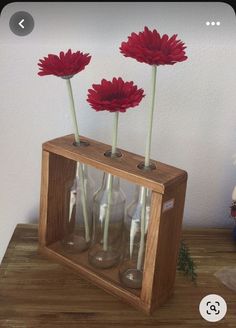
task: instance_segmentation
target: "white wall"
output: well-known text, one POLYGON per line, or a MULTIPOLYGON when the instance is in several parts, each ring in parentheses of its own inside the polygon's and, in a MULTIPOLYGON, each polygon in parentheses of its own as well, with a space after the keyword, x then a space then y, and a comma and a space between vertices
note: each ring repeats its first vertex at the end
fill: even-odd
MULTIPOLYGON (((154 122, 152 157, 156 159, 187 170, 189 175, 184 221, 185 226, 212 226, 216 227, 233 226, 228 216, 232 190, 236 182, 232 156, 236 151, 235 125, 236 119, 235 105, 236 101, 235 82, 236 61, 235 16, 231 7, 223 3, 46 3, 12 3, 3 10, 0 22, 0 70, 1 74, 0 103, 0 146, 1 150, 0 173, 0 260, 15 226, 18 222, 37 222, 38 218, 41 162, 41 144, 45 141, 72 132, 65 82, 58 77, 37 77, 37 65, 38 59, 49 53, 55 53, 70 48, 91 53, 93 57, 90 65, 72 80, 78 113, 81 134, 109 143, 111 135, 111 117, 109 113, 97 113, 89 107, 86 101, 87 89, 95 82, 115 76, 121 76, 125 79, 134 81, 148 93, 150 84, 150 66, 122 57, 118 49, 119 45, 133 31, 141 31, 145 25, 171 35, 177 33, 187 46, 188 61, 171 66, 158 68, 158 72, 156 112, 154 122), (9 19, 13 13, 20 10, 30 11, 35 20, 35 30, 27 37, 16 37, 10 30, 8 26, 9 19), (205 23, 208 19, 221 21, 220 27, 207 27, 205 23)), ((119 134, 119 146, 140 154, 144 154, 148 100, 148 95, 138 109, 133 109, 121 115, 119 134)))

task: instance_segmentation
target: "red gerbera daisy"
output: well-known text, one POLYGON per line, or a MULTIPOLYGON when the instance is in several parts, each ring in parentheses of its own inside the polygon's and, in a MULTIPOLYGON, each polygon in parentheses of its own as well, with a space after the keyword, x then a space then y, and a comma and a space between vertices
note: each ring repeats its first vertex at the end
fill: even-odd
POLYGON ((172 65, 178 62, 186 61, 187 57, 184 50, 186 47, 184 43, 180 40, 177 40, 177 34, 176 34, 169 38, 169 36, 165 34, 161 37, 155 28, 153 31, 152 31, 145 27, 143 32, 136 33, 132 33, 128 38, 128 42, 122 42, 120 49, 121 53, 126 57, 130 57, 136 59, 137 61, 146 63, 150 65, 172 65))
POLYGON ((91 107, 97 111, 101 111, 106 110, 112 112, 125 112, 128 108, 137 106, 145 95, 143 89, 138 89, 137 85, 134 85, 133 81, 129 82, 124 82, 122 78, 113 78, 112 82, 104 79, 101 82, 101 84, 92 84, 93 89, 88 89, 88 96, 87 101, 90 103, 91 107))
POLYGON ((48 57, 44 57, 44 59, 40 59, 38 65, 40 68, 38 75, 42 76, 47 75, 53 75, 68 79, 72 77, 76 74, 83 70, 84 70, 85 66, 89 64, 91 57, 88 53, 84 54, 79 51, 72 53, 70 48, 66 53, 60 52, 59 56, 54 54, 49 54, 48 57))

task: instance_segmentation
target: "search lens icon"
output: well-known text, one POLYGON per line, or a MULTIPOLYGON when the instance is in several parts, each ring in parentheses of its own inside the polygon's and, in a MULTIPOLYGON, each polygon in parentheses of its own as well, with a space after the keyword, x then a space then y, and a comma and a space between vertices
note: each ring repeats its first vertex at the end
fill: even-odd
POLYGON ((215 305, 211 305, 210 307, 210 311, 211 310, 215 312, 217 312, 216 307, 215 305))

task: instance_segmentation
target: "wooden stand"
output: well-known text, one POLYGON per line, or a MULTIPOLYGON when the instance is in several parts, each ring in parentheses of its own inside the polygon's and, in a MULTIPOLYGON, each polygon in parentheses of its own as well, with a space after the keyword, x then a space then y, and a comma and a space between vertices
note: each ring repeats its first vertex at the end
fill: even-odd
POLYGON ((122 150, 122 156, 118 158, 110 158, 103 155, 110 147, 108 145, 86 138, 89 143, 88 147, 77 147, 73 145, 73 135, 69 135, 43 143, 40 216, 39 239, 39 247, 41 252, 73 268, 86 279, 116 296, 149 314, 166 301, 173 294, 180 239, 187 178, 187 172, 156 161, 152 161, 156 166, 155 170, 145 172, 139 169, 137 165, 145 159, 135 154, 122 150), (144 186, 152 190, 151 211, 147 237, 142 288, 138 290, 126 288, 120 283, 117 268, 102 270, 91 267, 87 260, 87 252, 76 254, 67 254, 61 246, 60 240, 64 237, 65 215, 64 202, 66 190, 66 186, 74 181, 76 161, 87 164, 102 171, 113 174, 130 182, 144 186))

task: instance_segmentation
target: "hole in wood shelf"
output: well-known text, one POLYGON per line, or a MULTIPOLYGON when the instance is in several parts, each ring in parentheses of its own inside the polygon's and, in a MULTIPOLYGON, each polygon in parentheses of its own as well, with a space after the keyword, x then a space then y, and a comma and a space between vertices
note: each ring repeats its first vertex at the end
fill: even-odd
POLYGON ((107 150, 104 154, 105 157, 114 158, 119 158, 123 156, 122 152, 119 150, 117 150, 115 154, 114 153, 113 155, 111 150, 107 150))
POLYGON ((139 169, 145 172, 147 172, 151 171, 156 170, 156 166, 152 161, 148 167, 146 167, 144 162, 141 162, 137 165, 138 169, 139 169))
POLYGON ((73 146, 78 148, 82 147, 86 147, 90 145, 90 143, 89 142, 85 140, 81 140, 80 143, 74 141, 73 144, 73 146))

